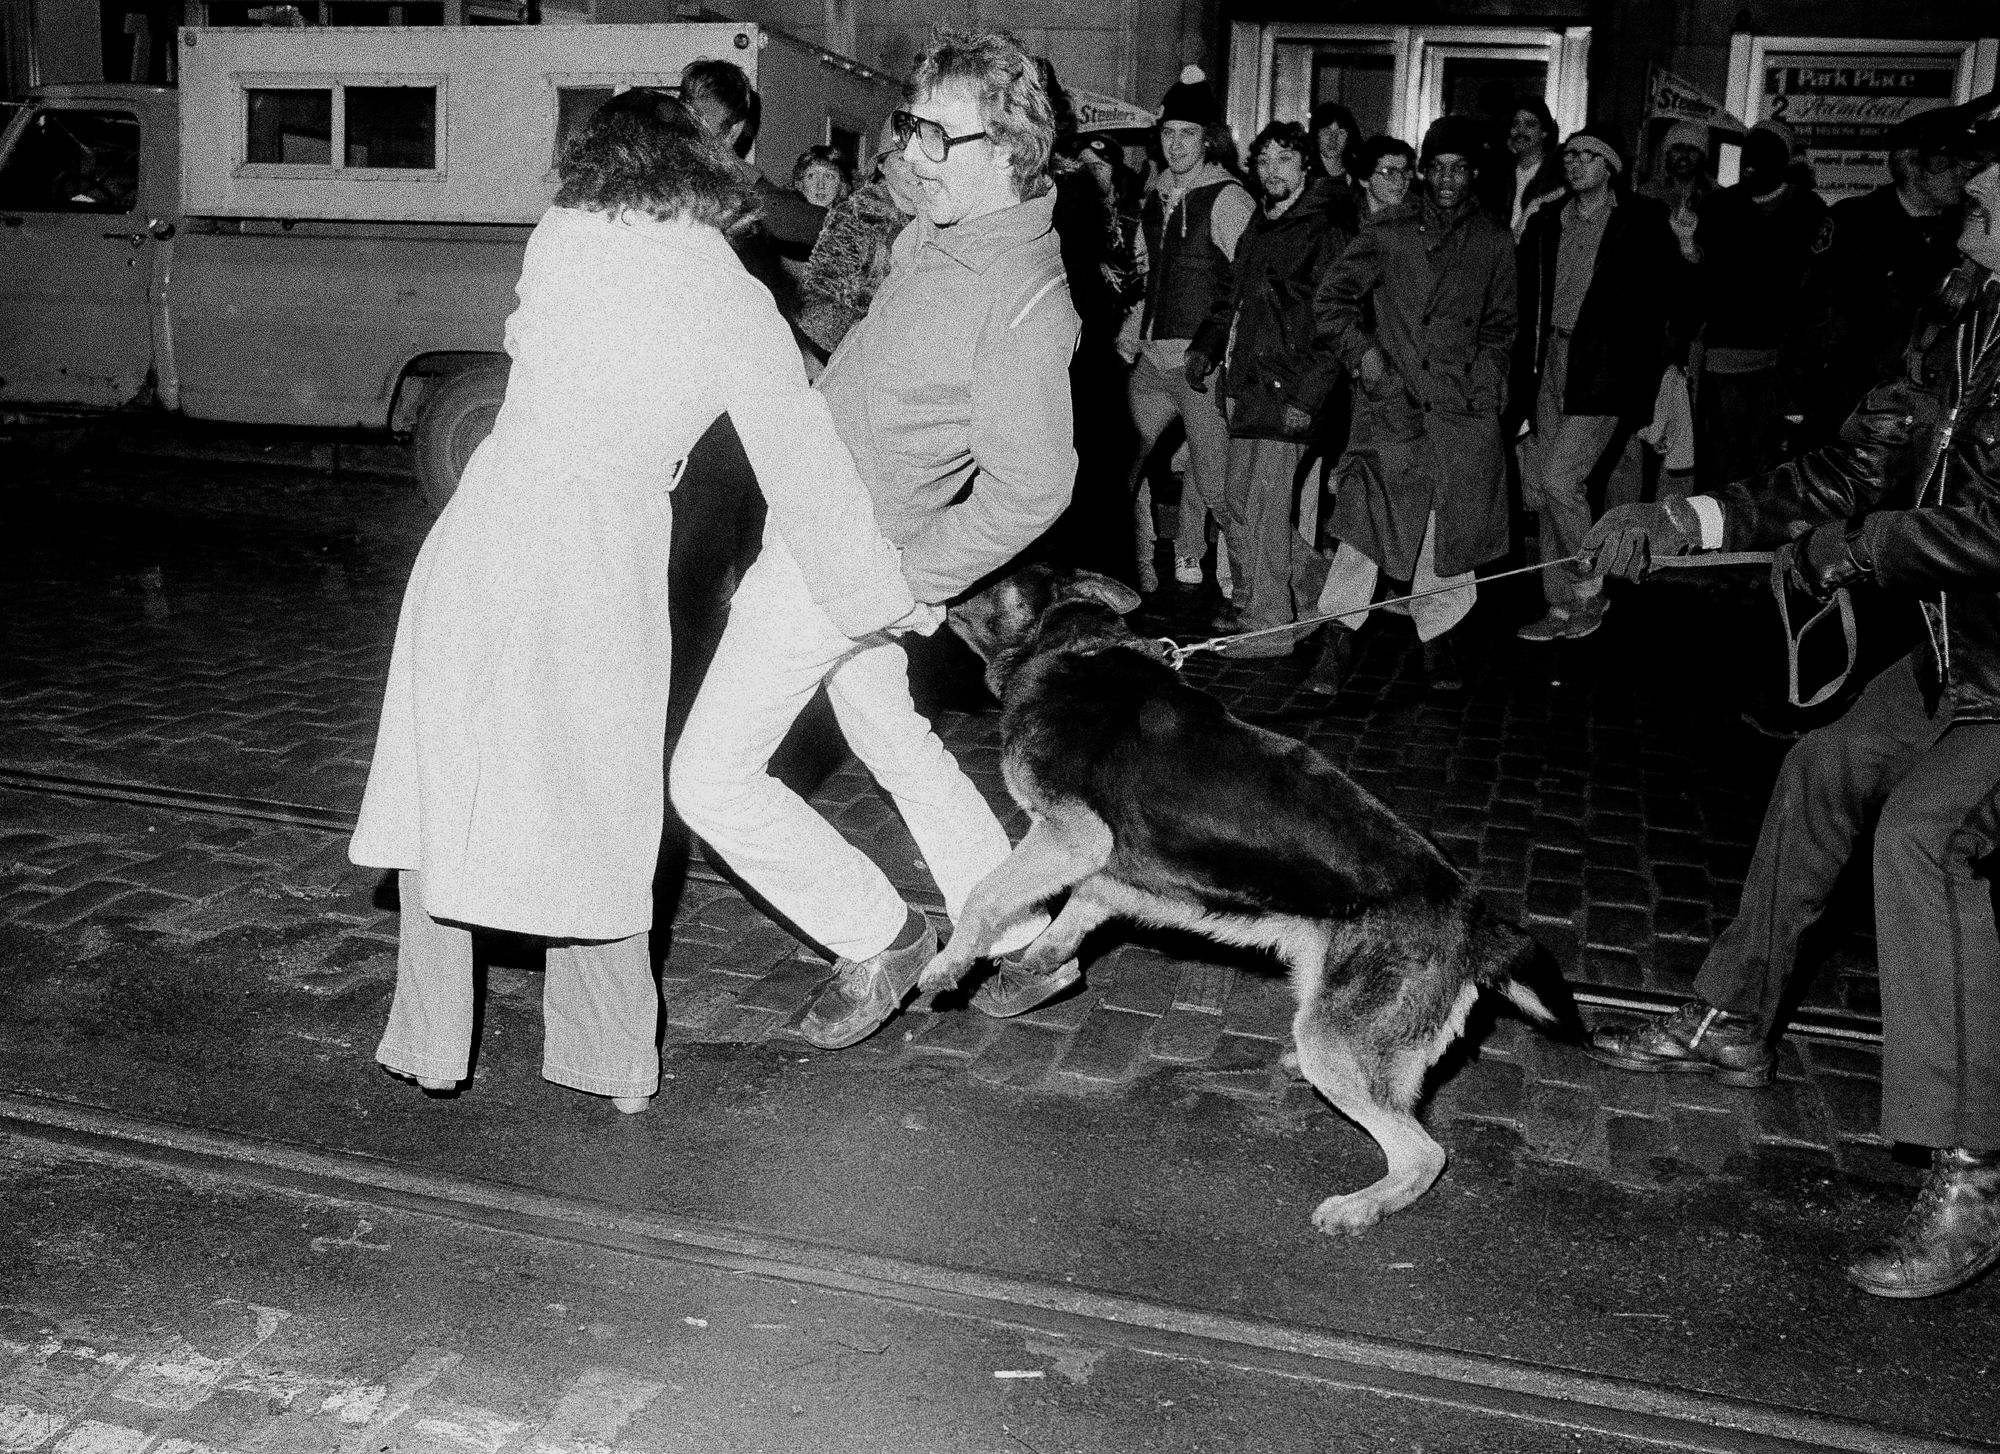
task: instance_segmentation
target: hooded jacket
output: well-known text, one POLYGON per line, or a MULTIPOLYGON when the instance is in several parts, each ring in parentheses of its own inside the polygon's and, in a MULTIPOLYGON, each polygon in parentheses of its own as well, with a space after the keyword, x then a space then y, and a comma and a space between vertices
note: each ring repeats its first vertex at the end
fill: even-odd
POLYGON ((1313 427, 1296 428, 1286 423, 1287 406, 1316 416, 1341 375, 1341 363, 1329 340, 1317 336, 1314 301, 1319 283, 1353 238, 1339 223, 1338 197, 1329 189, 1308 187, 1286 211, 1273 218, 1259 208, 1237 242, 1232 293, 1219 301, 1195 336, 1192 348, 1214 359, 1226 358, 1225 393, 1232 402, 1230 433, 1238 437, 1307 439, 1313 427))

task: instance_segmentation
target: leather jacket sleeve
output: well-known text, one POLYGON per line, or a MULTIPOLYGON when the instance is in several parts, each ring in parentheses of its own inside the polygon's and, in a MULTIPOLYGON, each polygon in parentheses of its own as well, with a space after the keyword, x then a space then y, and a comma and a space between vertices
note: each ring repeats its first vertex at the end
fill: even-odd
POLYGON ((1940 591, 2000 591, 2000 498, 1987 498, 1968 506, 1939 506, 1880 512, 1870 516, 1862 527, 1862 539, 1878 583, 1888 589, 1911 594, 1929 594, 1940 591))
POLYGON ((1799 457, 1761 475, 1733 483, 1715 492, 1723 506, 1725 548, 1768 550, 1824 522, 1860 517, 1886 499, 1912 503, 1939 409, 1937 397, 1902 377, 1876 386, 1848 418, 1835 443, 1799 457))

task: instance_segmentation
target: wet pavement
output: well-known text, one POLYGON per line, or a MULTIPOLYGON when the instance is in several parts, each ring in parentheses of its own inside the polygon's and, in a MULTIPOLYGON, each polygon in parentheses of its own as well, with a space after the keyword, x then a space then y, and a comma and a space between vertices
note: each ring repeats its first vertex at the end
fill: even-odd
MULTIPOLYGON (((463 1096, 432 1102, 378 1075, 368 1059, 394 975, 395 905, 379 874, 347 865, 340 829, 360 798, 398 598, 429 518, 407 479, 153 455, 17 461, 1 491, 0 637, 0 1091, 679 1214, 840 1246, 1436 1347, 1967 1437, 1992 1426, 1988 1355, 2000 1294, 1988 1283, 1936 1304, 1887 1307, 1845 1288, 1839 1255, 1896 1220, 1915 1172, 1875 1136, 1874 982, 1863 879, 1818 939, 1806 1010, 1838 1035, 1790 1039, 1768 1093, 1616 1075, 1504 1018, 1443 1069, 1426 1117, 1455 1160, 1432 1197, 1356 1244, 1329 1244, 1305 1223, 1318 1197, 1374 1177, 1372 1148, 1281 1069, 1290 996, 1269 965, 1182 939, 1101 936, 1082 993, 1007 1024, 926 999, 855 1051, 816 1053, 788 1032, 824 967, 708 870, 670 888, 660 935, 669 1081, 652 1113, 626 1122, 536 1076, 538 975, 532 951, 502 944, 487 969, 479 1072, 463 1096)), ((1370 626, 1354 688, 1329 709, 1299 690, 1303 664, 1194 658, 1189 672, 1247 718, 1306 739, 1440 841, 1502 913, 1520 919, 1590 1004, 1649 1003, 1682 993, 1733 904, 1781 747, 1741 726, 1744 679, 1762 670, 1755 584, 1677 583, 1626 594, 1589 641, 1530 647, 1511 638, 1535 597, 1508 582, 1473 616, 1469 692, 1426 693, 1405 621, 1370 626)), ((938 1343, 934 1367, 869 1361, 859 1383, 812 1388, 813 1437, 748 1395, 735 1414, 705 1393, 706 1444, 649 1435, 630 1448, 816 1447, 832 1426, 887 1448, 1290 1448, 1312 1426, 1351 1426, 1357 1448, 1588 1448, 1548 1429, 1518 1445, 1485 1424, 1398 1422, 1244 1373, 1193 1420, 1155 1366, 1069 1383, 1044 1356, 1040 1437, 1017 1424, 991 1333, 897 1330, 894 1347, 938 1343), (887 1381, 936 1383, 932 1422, 869 1424, 887 1381), (1229 1424, 1250 1406, 1283 1408, 1271 1430, 1229 1424)), ((215 1234, 203 1196, 235 1197, 246 1247, 288 1217, 248 1194, 167 1183, 145 1194, 160 1210, 107 1231, 93 1169, 19 1139, 0 1194, 33 1233, 0 1262, 0 1298, 43 1333, 0 1328, 0 1449, 59 1447, 7 1429, 49 1336, 140 1358, 148 1308, 207 1305, 134 1249, 125 1281, 73 1277, 58 1247, 153 1246, 175 1225, 215 1234)), ((356 1278, 345 1306, 317 1278, 322 1246, 267 1305, 317 1308, 313 1346, 259 1357, 333 1398, 331 1378, 387 1387, 423 1341, 398 1252, 356 1278), (358 1309, 385 1306, 375 1343, 358 1309)), ((592 1368, 666 1385, 688 1325, 634 1313, 650 1341, 552 1363, 503 1436, 452 1448, 522 1448, 592 1368)), ((928 643, 920 671, 945 738, 999 806, 996 721, 948 643, 928 643)), ((824 778, 814 800, 921 902, 933 894, 893 811, 851 764, 824 778)), ((782 1318, 738 1286, 726 1363, 753 1387, 784 1386, 747 1330, 782 1318)), ((513 1351, 452 1346, 461 1371, 555 1338, 473 1288, 451 1328, 519 1323, 513 1351)), ((1203 602, 1166 598, 1146 624, 1190 627, 1203 602)), ((485 1253, 417 1255, 447 1282, 485 1253)), ((273 1252, 249 1251, 241 1277, 280 1277, 273 1252)), ((306 1247, 343 1234, 317 1202, 306 1247)), ((410 1250, 430 1232, 354 1236, 410 1250)), ((505 1401, 432 1393, 490 1414, 505 1401)), ((271 1447, 316 1443, 302 1425, 271 1447)))

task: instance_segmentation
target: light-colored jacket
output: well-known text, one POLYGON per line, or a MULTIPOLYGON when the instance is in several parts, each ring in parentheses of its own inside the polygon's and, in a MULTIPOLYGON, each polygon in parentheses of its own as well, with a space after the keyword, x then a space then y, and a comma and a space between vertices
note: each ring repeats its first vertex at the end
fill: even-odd
POLYGON ((1068 365, 1080 330, 1052 223, 1053 192, 944 229, 916 219, 897 238, 890 272, 865 318, 848 333, 817 383, 869 489, 882 532, 903 548, 903 572, 918 600, 941 603, 1014 558, 1052 523, 1070 501, 1075 471, 1068 365))
POLYGON ((531 236, 505 343, 514 362, 504 406, 420 553, 404 598, 373 764, 350 854, 359 865, 422 870, 426 910, 440 919, 563 938, 618 939, 646 931, 664 807, 663 753, 669 677, 668 571, 672 491, 691 446, 723 410, 729 411, 769 503, 769 522, 805 568, 815 598, 841 629, 859 636, 900 618, 913 603, 860 482, 767 291, 749 277, 718 230, 702 225, 552 208, 531 236))

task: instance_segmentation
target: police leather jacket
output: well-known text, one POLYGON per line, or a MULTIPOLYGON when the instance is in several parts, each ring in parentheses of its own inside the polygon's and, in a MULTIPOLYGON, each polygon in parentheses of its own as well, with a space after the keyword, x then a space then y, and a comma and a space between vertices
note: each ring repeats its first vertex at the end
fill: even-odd
POLYGON ((1920 312, 1901 376, 1876 386, 1846 420, 1835 443, 1717 492, 1722 503, 1725 548, 1770 548, 1830 520, 1854 520, 1856 557, 1869 562, 1880 586, 1919 599, 1929 637, 1929 651, 1918 650, 1919 679, 1961 721, 2000 721, 2000 278, 1978 265, 1963 261, 1920 312))

